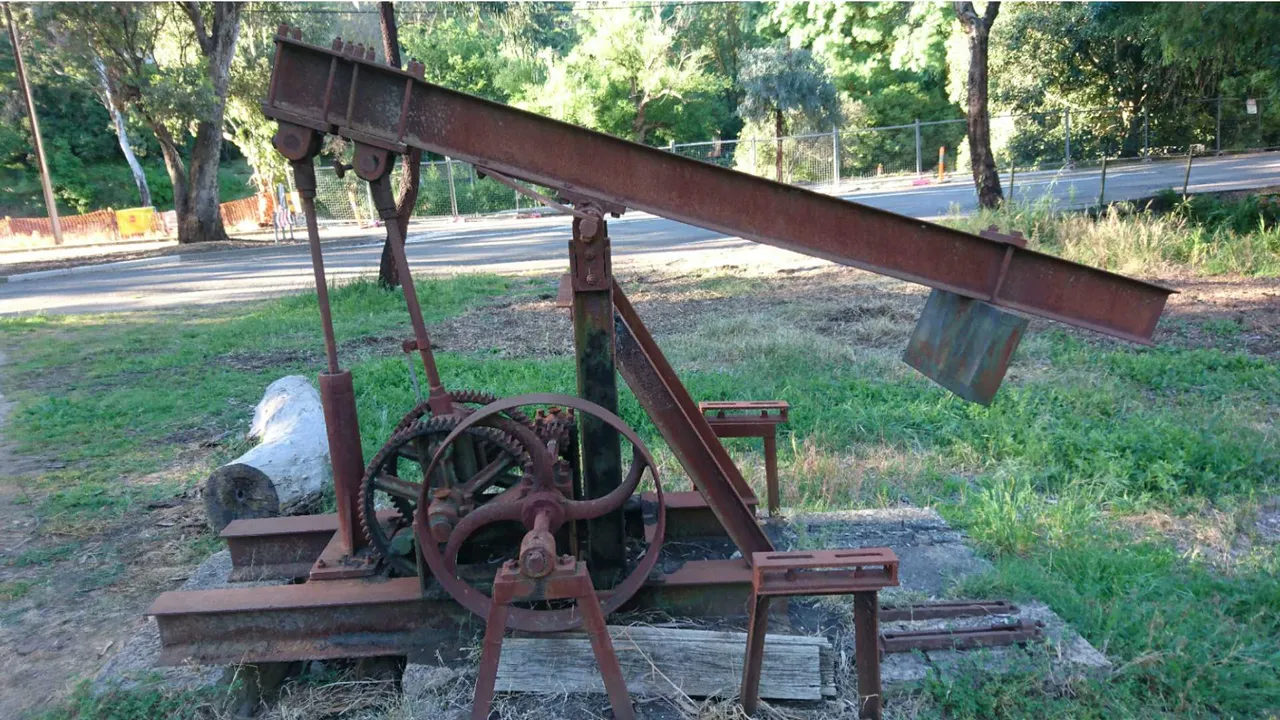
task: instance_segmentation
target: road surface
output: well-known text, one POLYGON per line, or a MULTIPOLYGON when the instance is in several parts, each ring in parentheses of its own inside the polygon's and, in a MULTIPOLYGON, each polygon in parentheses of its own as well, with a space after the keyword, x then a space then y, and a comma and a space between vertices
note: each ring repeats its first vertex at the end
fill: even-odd
MULTIPOLYGON (((306 245, 200 254, 180 263, 126 267, 0 284, 0 314, 112 312, 159 309, 262 298, 314 287, 306 245)), ((555 271, 567 269, 568 217, 563 216, 526 220, 496 220, 438 225, 410 236, 407 254, 416 273, 555 271)), ((732 251, 753 243, 645 214, 630 214, 610 222, 615 257, 619 263, 638 262, 668 263, 685 255, 711 252, 732 262, 732 251)), ((969 212, 976 207, 975 191, 967 178, 956 177, 946 184, 885 190, 845 187, 841 197, 916 218, 935 218, 951 212, 969 212)), ((1280 152, 1194 161, 1190 188, 1195 193, 1280 185, 1280 152)), ((1017 175, 1014 193, 1019 202, 1048 198, 1061 207, 1080 207, 1095 203, 1100 189, 1098 168, 1067 172, 1017 175)), ((1107 201, 1147 197, 1162 189, 1182 186, 1185 164, 1179 160, 1114 167, 1107 172, 1107 201)), ((324 260, 331 281, 376 273, 381 243, 373 241, 353 246, 326 248, 324 260)))

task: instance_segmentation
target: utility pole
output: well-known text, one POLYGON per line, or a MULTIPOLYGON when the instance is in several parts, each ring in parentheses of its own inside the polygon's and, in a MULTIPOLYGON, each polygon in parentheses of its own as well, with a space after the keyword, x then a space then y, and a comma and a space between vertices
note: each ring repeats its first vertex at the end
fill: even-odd
POLYGON ((56 246, 63 245, 63 239, 44 151, 43 144, 30 87, 27 81, 24 62, 22 56, 17 29, 11 14, 10 4, 5 2, 4 9, 11 44, 14 53, 17 78, 26 103, 29 121, 31 126, 41 179, 44 198, 56 246))

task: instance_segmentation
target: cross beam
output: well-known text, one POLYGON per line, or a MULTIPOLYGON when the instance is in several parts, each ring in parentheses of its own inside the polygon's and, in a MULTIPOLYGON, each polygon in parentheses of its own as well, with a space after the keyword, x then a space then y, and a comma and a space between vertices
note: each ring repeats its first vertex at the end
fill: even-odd
POLYGON ((417 148, 453 157, 557 190, 582 193, 684 223, 856 267, 1147 345, 1171 290, 1002 242, 693 160, 424 82, 418 75, 343 52, 338 42, 331 50, 280 33, 265 115, 398 153, 417 148))

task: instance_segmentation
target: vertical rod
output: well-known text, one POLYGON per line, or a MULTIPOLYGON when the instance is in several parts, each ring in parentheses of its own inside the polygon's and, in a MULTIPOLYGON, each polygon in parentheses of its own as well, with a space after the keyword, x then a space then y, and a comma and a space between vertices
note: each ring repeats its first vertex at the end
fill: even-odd
POLYGON ((742 685, 740 691, 740 700, 744 713, 749 717, 754 715, 758 709, 759 689, 770 602, 769 596, 754 596, 750 609, 746 654, 744 664, 742 685))
POLYGON ((872 591, 854 593, 855 649, 855 662, 858 681, 859 709, 859 717, 872 720, 880 720, 882 716, 882 698, 880 664, 878 605, 877 593, 872 591))
POLYGON ((395 202, 391 195, 389 173, 366 184, 370 194, 376 201, 375 207, 387 228, 388 242, 392 250, 419 352, 423 361, 428 383, 428 400, 434 414, 448 414, 452 409, 452 403, 441 382, 431 349, 430 342, 413 281, 398 223, 394 221, 396 214, 395 202))
POLYGON ((1016 200, 1014 194, 1016 171, 1016 162, 1011 162, 1010 169, 1009 191, 1008 198, 1008 202, 1011 204, 1016 204, 1016 200))
POLYGON ((777 464, 776 431, 772 427, 764 437, 764 451, 766 472, 768 514, 771 518, 778 513, 780 506, 778 469, 777 464))
POLYGON ((1185 202, 1187 196, 1193 157, 1194 144, 1189 144, 1184 180, 1184 187, 1182 193, 1182 197, 1185 202))
POLYGON ((1105 191, 1107 167, 1107 156, 1104 154, 1102 158, 1100 185, 1100 192, 1098 202, 1099 207, 1105 206, 1105 191))
POLYGON ((453 162, 451 158, 445 156, 445 160, 449 190, 452 216, 458 217, 458 207, 454 175, 452 164, 453 162))
POLYGON ((916 156, 916 172, 917 176, 922 175, 922 145, 921 124, 919 118, 914 119, 914 129, 916 156))
POLYGON ((839 188, 841 171, 840 162, 840 143, 838 126, 833 126, 832 135, 833 161, 833 189, 839 188))
POLYGON ((1215 143, 1216 155, 1222 155, 1222 97, 1219 95, 1216 100, 1216 122, 1215 143))
POLYGON ((1068 168, 1072 165, 1071 152, 1071 136, 1070 111, 1067 107, 1064 111, 1064 126, 1065 152, 1064 169, 1068 168))
MULTIPOLYGON (((611 288, 610 245, 606 222, 602 219, 595 222, 595 229, 581 217, 575 217, 572 226, 573 237, 570 243, 572 281, 574 289, 572 311, 578 395, 582 398, 598 404, 611 412, 617 412, 618 400, 615 359, 614 301, 611 288), (602 264, 598 266, 591 262, 597 258, 602 264)), ((584 495, 587 500, 602 497, 621 485, 622 476, 620 442, 616 430, 594 417, 583 414, 579 420, 581 435, 584 495)), ((621 510, 586 522, 587 567, 595 574, 607 574, 621 569, 625 560, 625 541, 623 516, 621 510)))
POLYGON ((15 60, 17 78, 25 100, 29 122, 31 126, 41 180, 43 194, 54 239, 56 245, 63 245, 63 237, 59 218, 54 197, 40 129, 30 86, 28 82, 17 29, 10 10, 10 3, 5 2, 3 7, 15 60))
POLYGON ((310 251, 326 353, 328 373, 338 373, 339 369, 329 296, 318 230, 314 200, 316 193, 316 180, 313 159, 308 158, 293 163, 294 180, 306 221, 310 251))

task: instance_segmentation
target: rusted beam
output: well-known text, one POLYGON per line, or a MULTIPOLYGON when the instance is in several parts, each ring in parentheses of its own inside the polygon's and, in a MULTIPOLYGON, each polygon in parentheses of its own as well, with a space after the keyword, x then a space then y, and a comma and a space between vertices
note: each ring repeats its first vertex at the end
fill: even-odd
POLYGON ((616 357, 620 373, 728 534, 745 558, 757 552, 771 551, 774 547, 756 521, 754 512, 742 499, 752 496, 749 487, 654 341, 620 287, 614 284, 613 299, 616 315, 616 357))
POLYGON ((1140 343, 1148 343, 1171 290, 1012 245, 704 163, 422 82, 409 73, 280 35, 270 94, 263 110, 268 117, 328 132, 400 153, 414 147, 460 159, 554 189, 580 193, 697 226, 937 288, 1140 343))

